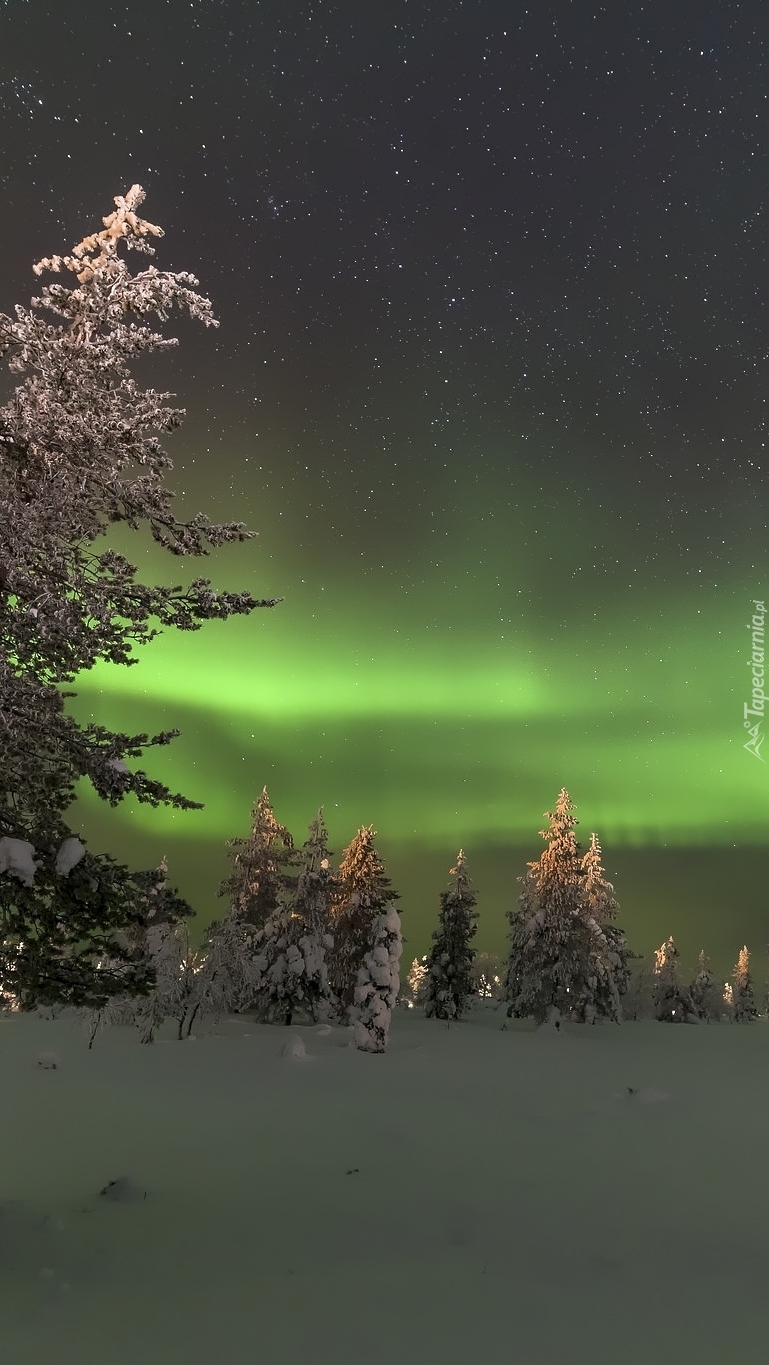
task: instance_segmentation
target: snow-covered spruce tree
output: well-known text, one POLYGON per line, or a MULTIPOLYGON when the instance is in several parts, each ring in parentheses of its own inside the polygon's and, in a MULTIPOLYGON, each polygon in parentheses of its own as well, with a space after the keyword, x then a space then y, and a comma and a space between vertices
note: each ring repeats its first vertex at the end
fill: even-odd
POLYGON ((340 1005, 343 1016, 348 1014, 353 1004, 358 972, 372 943, 374 922, 391 902, 399 898, 386 876, 384 864, 374 844, 376 831, 370 826, 359 829, 345 851, 337 873, 338 889, 331 915, 334 946, 329 955, 328 966, 331 989, 340 1005))
POLYGON ((470 945, 477 928, 476 898, 469 876, 464 852, 460 848, 455 866, 450 869, 450 876, 454 879, 448 890, 441 892, 439 926, 433 934, 433 943, 428 958, 428 970, 424 1006, 426 1016, 445 1020, 460 1019, 467 1009, 473 990, 472 965, 475 954, 470 945))
POLYGON ((327 958, 333 949, 332 908, 339 894, 338 878, 331 865, 332 854, 328 847, 328 833, 321 808, 310 825, 307 839, 299 852, 299 874, 292 909, 304 930, 298 944, 304 960, 303 986, 304 992, 303 1007, 308 1007, 314 1021, 334 1012, 335 1003, 329 980, 327 958))
POLYGON ((708 1022, 720 1020, 724 1012, 723 988, 714 978, 706 952, 703 948, 698 955, 698 970, 690 988, 691 999, 700 1018, 708 1022))
POLYGON ((371 925, 372 935, 371 945, 358 971, 353 1003, 350 1013, 354 1040, 359 1050, 381 1054, 386 1050, 392 1013, 397 1001, 399 989, 399 963, 402 952, 402 942, 400 918, 394 906, 389 905, 384 912, 376 916, 371 925))
MULTIPOLYGON (((293 904, 294 913, 302 920, 307 932, 315 933, 324 939, 330 939, 332 924, 332 908, 339 894, 339 881, 331 865, 332 854, 328 847, 328 834, 321 807, 309 827, 308 836, 298 853, 297 863, 299 872, 293 904)), ((324 946, 329 949, 333 944, 326 942, 324 946)))
POLYGON ((548 845, 538 861, 528 863, 528 871, 522 878, 518 910, 507 912, 510 925, 510 949, 505 982, 509 1015, 533 1017, 539 1023, 569 1015, 577 1008, 576 1018, 614 1017, 611 960, 584 899, 585 877, 580 849, 575 834, 575 809, 567 790, 561 789, 554 812, 548 812, 549 828, 539 832, 548 845), (597 977, 598 961, 606 975, 599 988, 597 977))
POLYGON ((576 994, 571 1009, 571 1019, 583 1022, 593 1022, 602 1017, 620 1023, 623 1016, 621 997, 628 990, 630 972, 629 961, 634 955, 629 948, 624 932, 615 924, 618 905, 612 884, 607 881, 602 863, 602 853, 597 834, 592 832, 589 846, 581 861, 581 913, 585 918, 592 935, 589 956, 589 974, 576 994))
POLYGON ((688 987, 681 981, 679 969, 679 952, 672 935, 655 952, 654 1010, 656 1019, 660 1021, 681 1023, 698 1022, 699 1016, 688 987))
POLYGON ((743 946, 740 952, 732 974, 734 1022, 749 1022, 759 1016, 755 1001, 753 984, 750 972, 750 954, 747 946, 743 946))
POLYGON ((233 908, 239 912, 245 922, 259 929, 263 928, 280 903, 282 891, 295 885, 296 856, 293 839, 288 829, 276 819, 266 785, 258 798, 251 812, 251 830, 248 838, 237 838, 228 842, 233 867, 230 876, 222 882, 218 894, 229 899, 233 908))
POLYGON ((178 425, 183 412, 167 405, 168 395, 140 387, 130 372, 134 360, 177 344, 150 326, 177 308, 207 325, 216 325, 209 301, 198 294, 193 275, 147 269, 131 275, 122 249, 153 253, 150 241, 163 232, 137 215, 144 191, 135 185, 103 221, 103 229, 85 238, 68 256, 45 258, 33 270, 73 276, 70 287, 58 280, 45 285, 29 309, 17 307, 13 318, 0 313, 0 353, 22 380, 0 411, 0 720, 4 756, 0 771, 0 836, 33 845, 36 875, 21 897, 12 876, 0 872, 0 975, 11 960, 28 996, 82 1000, 109 987, 107 972, 96 978, 96 961, 120 958, 115 933, 131 919, 130 877, 107 859, 86 855, 65 884, 56 869, 57 852, 71 833, 64 818, 80 778, 87 778, 99 796, 114 806, 129 792, 148 805, 197 806, 129 765, 153 745, 168 743, 176 733, 129 735, 93 725, 82 726, 66 713, 64 685, 100 660, 126 665, 136 662, 135 651, 166 626, 195 631, 206 621, 275 604, 243 593, 219 593, 203 578, 185 587, 151 587, 137 580, 137 569, 123 555, 97 544, 118 523, 135 531, 147 526, 157 543, 177 556, 198 556, 223 543, 250 536, 240 523, 213 525, 201 514, 186 522, 176 518, 164 479, 170 464, 158 437, 178 425), (62 978, 60 962, 66 956, 70 965, 62 978))
POLYGON ((305 933, 300 917, 294 914, 289 903, 280 903, 257 936, 256 977, 254 1004, 260 1019, 265 1022, 290 1025, 296 1012, 301 1011, 308 1017, 317 1020, 319 999, 330 1000, 323 944, 318 936, 305 933))
POLYGON ((334 1003, 328 979, 326 955, 333 947, 333 937, 330 932, 330 907, 338 890, 336 879, 331 868, 327 833, 321 809, 310 826, 308 838, 297 855, 299 876, 293 893, 282 890, 280 902, 258 935, 256 1006, 264 1020, 290 1025, 295 1014, 301 1011, 314 1022, 333 1013, 334 1003))

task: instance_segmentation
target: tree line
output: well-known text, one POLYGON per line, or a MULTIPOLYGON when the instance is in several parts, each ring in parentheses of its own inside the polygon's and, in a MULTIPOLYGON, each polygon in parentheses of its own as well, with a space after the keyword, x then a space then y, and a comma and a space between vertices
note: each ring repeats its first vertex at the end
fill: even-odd
POLYGON ((355 1043, 362 1051, 384 1052, 399 985, 399 961, 402 950, 400 918, 394 906, 398 896, 389 883, 371 826, 360 827, 334 869, 322 810, 311 822, 305 842, 297 848, 287 827, 277 821, 266 786, 253 806, 249 836, 230 841, 231 872, 218 893, 229 901, 226 914, 208 926, 202 947, 192 948, 187 923, 192 911, 168 887, 166 866, 159 867, 145 904, 143 922, 122 940, 131 958, 144 966, 150 987, 139 996, 128 990, 87 1011, 90 1042, 104 1024, 131 1023, 138 1027, 142 1042, 151 1043, 159 1026, 168 1018, 176 1019, 179 1039, 189 1035, 196 1017, 250 1011, 262 1022, 290 1025, 297 1016, 314 1023, 332 1021, 351 1026, 355 1043))
POLYGON ((547 845, 540 858, 527 864, 516 906, 508 911, 509 949, 506 962, 485 955, 482 971, 473 970, 472 932, 464 914, 451 921, 451 896, 442 897, 441 923, 428 956, 413 962, 408 978, 412 999, 430 1014, 453 1018, 461 1016, 473 994, 504 1000, 508 1017, 531 1018, 537 1023, 592 1022, 647 1018, 678 1024, 731 1020, 742 1023, 758 1017, 748 946, 742 947, 729 982, 717 982, 704 949, 700 952, 697 971, 691 983, 684 980, 677 946, 672 935, 648 959, 633 951, 616 920, 619 906, 603 866, 600 840, 594 831, 584 853, 576 837, 575 807, 566 788, 560 791, 554 811, 547 812, 548 826, 539 832, 547 845), (454 982, 453 994, 447 992, 447 982, 454 982))

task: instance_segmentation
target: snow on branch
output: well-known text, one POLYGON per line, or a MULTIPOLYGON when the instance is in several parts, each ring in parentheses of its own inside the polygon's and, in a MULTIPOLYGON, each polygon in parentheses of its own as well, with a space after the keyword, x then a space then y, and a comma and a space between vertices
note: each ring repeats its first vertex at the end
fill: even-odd
POLYGON ((40 261, 33 266, 34 274, 41 275, 46 269, 58 272, 64 267, 75 273, 80 283, 86 283, 100 270, 113 274, 119 269, 118 242, 125 241, 128 247, 154 255, 154 250, 145 239, 149 236, 163 237, 163 229, 138 217, 135 211, 147 196, 141 185, 133 184, 125 196, 115 196, 116 211, 102 218, 104 226, 102 231, 88 235, 74 247, 70 256, 53 255, 40 261))
POLYGON ((16 838, 6 836, 0 839, 0 872, 6 872, 28 887, 33 886, 37 864, 34 857, 35 849, 30 842, 16 838))

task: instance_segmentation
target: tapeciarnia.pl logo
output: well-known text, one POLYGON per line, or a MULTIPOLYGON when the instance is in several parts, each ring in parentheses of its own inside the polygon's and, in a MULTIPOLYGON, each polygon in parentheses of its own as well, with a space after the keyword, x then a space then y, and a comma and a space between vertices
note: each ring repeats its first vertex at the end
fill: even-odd
POLYGON ((760 752, 764 737, 760 728, 765 715, 764 670, 765 606, 763 601, 754 600, 752 604, 755 610, 747 629, 752 632, 752 654, 748 663, 751 670, 751 703, 745 702, 743 707, 744 727, 748 732, 750 739, 742 746, 761 761, 765 761, 760 752), (751 718, 755 718, 755 723, 751 725, 751 718))

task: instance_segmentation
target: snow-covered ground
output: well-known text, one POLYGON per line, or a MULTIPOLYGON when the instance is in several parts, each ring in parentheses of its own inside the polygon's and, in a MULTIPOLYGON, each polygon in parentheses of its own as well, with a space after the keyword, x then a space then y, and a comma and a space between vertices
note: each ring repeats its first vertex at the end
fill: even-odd
POLYGON ((72 1017, 0 1016, 1 1179, 0 1184, 0 1357, 5 1365, 380 1365, 702 1365, 751 1354, 763 1360, 769 1339, 769 1028, 764 1020, 745 1026, 673 1026, 650 1022, 540 1030, 490 1009, 451 1027, 400 1008, 395 1012, 387 1054, 374 1056, 351 1049, 345 1029, 262 1027, 241 1016, 201 1027, 197 1038, 180 1044, 169 1035, 144 1048, 130 1028, 103 1032, 89 1052, 82 1028, 72 1017), (98 1192, 124 1176, 126 1199, 98 1192), (57 1067, 38 1065, 42 1053, 56 1054, 57 1067))

